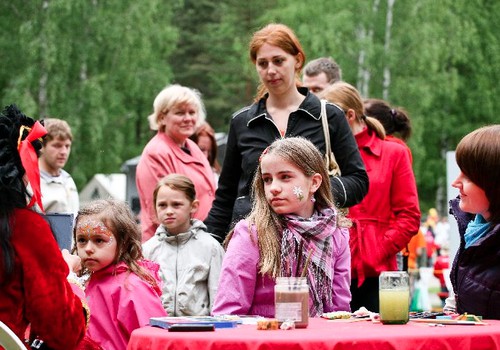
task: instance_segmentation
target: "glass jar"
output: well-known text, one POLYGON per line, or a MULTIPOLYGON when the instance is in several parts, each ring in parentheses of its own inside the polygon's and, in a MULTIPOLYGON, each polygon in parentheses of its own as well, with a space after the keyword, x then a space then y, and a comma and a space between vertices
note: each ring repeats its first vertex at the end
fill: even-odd
POLYGON ((407 272, 403 271, 383 271, 379 277, 379 289, 380 317, 382 324, 406 324, 409 319, 409 303, 410 299, 409 290, 409 276, 407 272))
POLYGON ((294 321, 295 327, 298 328, 305 328, 308 326, 309 316, 309 289, 306 277, 276 277, 275 294, 275 318, 281 323, 285 321, 294 321))

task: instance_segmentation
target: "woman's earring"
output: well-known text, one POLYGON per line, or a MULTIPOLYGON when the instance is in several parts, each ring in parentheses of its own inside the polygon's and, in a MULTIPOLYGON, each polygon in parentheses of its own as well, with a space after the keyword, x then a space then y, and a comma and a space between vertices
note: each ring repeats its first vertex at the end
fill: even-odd
POLYGON ((314 193, 313 194, 310 199, 312 203, 315 203, 316 201, 314 193))

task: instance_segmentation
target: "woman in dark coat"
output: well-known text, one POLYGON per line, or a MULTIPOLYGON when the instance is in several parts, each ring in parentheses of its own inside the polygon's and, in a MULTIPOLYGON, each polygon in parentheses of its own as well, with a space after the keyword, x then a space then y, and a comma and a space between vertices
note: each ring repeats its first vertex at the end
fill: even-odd
MULTIPOLYGON (((222 241, 230 229, 231 224, 246 216, 251 210, 250 185, 258 164, 258 160, 263 151, 275 140, 284 137, 301 136, 309 140, 325 155, 326 146, 320 114, 321 108, 320 100, 307 89, 300 87, 300 74, 306 58, 300 43, 292 30, 283 24, 270 24, 254 33, 249 46, 251 60, 255 67, 261 82, 253 105, 243 108, 234 114, 230 124, 223 166, 213 204, 205 223, 210 231, 218 240, 222 241)), ((326 109, 331 145, 342 176, 329 177, 335 202, 338 207, 349 207, 360 202, 368 191, 368 177, 355 141, 342 111, 334 104, 327 104, 326 109)))
POLYGON ((500 163, 500 124, 479 128, 465 136, 458 145, 456 151, 456 160, 461 172, 452 185, 460 191, 459 197, 450 202, 450 211, 457 219, 460 235, 460 247, 455 257, 450 276, 453 287, 453 294, 446 300, 445 311, 452 312, 473 314, 488 319, 500 319, 500 179, 499 175, 500 163))

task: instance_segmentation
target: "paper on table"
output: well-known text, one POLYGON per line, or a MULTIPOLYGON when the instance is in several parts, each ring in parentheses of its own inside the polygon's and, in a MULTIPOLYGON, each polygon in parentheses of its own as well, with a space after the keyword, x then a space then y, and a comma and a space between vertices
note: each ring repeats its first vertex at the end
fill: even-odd
POLYGON ((341 322, 348 323, 364 321, 371 321, 370 317, 358 318, 352 317, 348 319, 327 319, 328 322, 343 323, 341 322))
POLYGON ((487 325, 489 324, 485 322, 467 321, 462 320, 446 319, 411 319, 409 320, 413 322, 426 323, 440 324, 459 325, 487 325))

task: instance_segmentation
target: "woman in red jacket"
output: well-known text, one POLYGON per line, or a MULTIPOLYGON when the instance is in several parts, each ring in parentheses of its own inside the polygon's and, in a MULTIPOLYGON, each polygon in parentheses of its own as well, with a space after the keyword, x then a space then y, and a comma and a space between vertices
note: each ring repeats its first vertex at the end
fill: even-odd
POLYGON ((369 177, 369 190, 367 196, 358 204, 349 209, 349 216, 354 223, 350 231, 351 263, 351 290, 352 296, 351 309, 355 310, 362 306, 374 312, 379 312, 378 285, 378 276, 382 271, 397 270, 396 254, 407 245, 413 235, 419 231, 420 213, 415 179, 408 152, 404 146, 394 142, 386 141, 383 126, 376 119, 364 116, 363 102, 358 91, 348 83, 339 82, 326 89, 321 97, 340 106, 344 111, 352 132, 355 137, 369 177))

